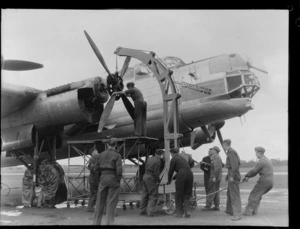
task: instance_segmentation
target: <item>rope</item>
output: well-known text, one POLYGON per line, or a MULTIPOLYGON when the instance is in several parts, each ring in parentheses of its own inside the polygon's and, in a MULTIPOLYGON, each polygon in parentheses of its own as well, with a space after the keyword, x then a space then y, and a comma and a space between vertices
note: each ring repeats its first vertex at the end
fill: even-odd
MULTIPOLYGON (((207 197, 215 194, 223 191, 228 189, 229 188, 224 188, 220 190, 219 190, 204 196, 205 197, 198 198, 196 198, 195 197, 196 201, 207 198, 207 197)), ((241 184, 245 182, 243 179, 243 181, 238 184, 241 184)))

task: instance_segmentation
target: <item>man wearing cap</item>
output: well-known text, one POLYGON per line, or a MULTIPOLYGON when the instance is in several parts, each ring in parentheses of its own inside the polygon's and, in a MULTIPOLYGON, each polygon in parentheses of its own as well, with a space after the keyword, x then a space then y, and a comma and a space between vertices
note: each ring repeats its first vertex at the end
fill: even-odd
POLYGON ((206 195, 208 195, 208 191, 210 176, 211 164, 212 148, 210 148, 208 154, 208 156, 203 157, 202 161, 200 163, 200 169, 203 170, 204 174, 204 183, 205 191, 206 195))
POLYGON ((90 154, 92 155, 90 159, 88 164, 88 168, 90 171, 89 177, 90 193, 89 200, 88 204, 87 211, 92 212, 94 212, 94 208, 96 203, 98 187, 99 183, 99 175, 95 170, 95 166, 99 155, 97 149, 93 148, 91 150, 92 153, 90 154))
POLYGON ((185 219, 190 217, 189 208, 190 210, 190 198, 192 197, 193 181, 193 174, 190 167, 188 163, 183 157, 179 155, 179 150, 178 148, 174 148, 170 150, 170 151, 172 158, 170 162, 170 166, 168 174, 168 183, 166 184, 170 184, 172 180, 172 178, 174 171, 177 171, 176 175, 175 188, 176 189, 175 198, 176 214, 175 216, 180 218, 184 215, 185 219))
POLYGON ((131 97, 134 103, 135 110, 134 113, 134 121, 135 135, 138 136, 146 136, 146 129, 147 109, 147 104, 145 101, 142 92, 137 88, 133 86, 136 85, 132 82, 128 82, 126 86, 127 86, 128 90, 125 91, 125 94, 130 97, 131 97))
POLYGON ((240 164, 240 160, 239 156, 236 151, 232 148, 231 147, 231 139, 227 139, 223 141, 223 147, 227 156, 226 161, 226 165, 225 165, 228 170, 228 173, 226 177, 226 181, 228 181, 227 197, 226 210, 225 212, 228 214, 233 215, 232 221, 241 220, 241 204, 240 191, 239 184, 241 177, 239 170, 240 164))
POLYGON ((243 215, 250 216, 256 214, 257 214, 258 208, 263 195, 270 191, 272 189, 273 185, 273 167, 270 160, 264 155, 265 151, 266 150, 262 147, 255 147, 255 152, 258 159, 258 161, 253 169, 248 172, 243 180, 247 181, 248 179, 257 175, 258 174, 260 176, 256 184, 250 194, 248 199, 248 203, 243 214, 243 215))
POLYGON ((140 205, 140 215, 144 215, 148 214, 149 218, 155 216, 155 208, 157 203, 158 197, 158 186, 160 182, 160 176, 159 178, 161 167, 161 155, 163 155, 165 150, 159 149, 155 151, 155 155, 148 159, 145 166, 145 173, 143 177, 142 194, 142 199, 140 205))
POLYGON ((120 189, 120 179, 121 181, 123 171, 122 166, 122 160, 120 154, 116 152, 115 148, 117 144, 117 138, 112 138, 108 140, 107 147, 109 148, 100 154, 96 163, 95 170, 100 172, 100 180, 98 189, 96 205, 96 209, 93 221, 93 225, 101 225, 102 218, 105 206, 107 206, 106 212, 107 216, 106 224, 109 225, 114 223, 114 219, 116 207, 118 202, 120 189))
POLYGON ((220 156, 219 155, 220 150, 218 146, 214 146, 211 151, 212 152, 211 161, 210 175, 208 189, 208 195, 209 195, 206 200, 206 205, 207 206, 200 210, 211 210, 218 211, 221 209, 219 208, 220 202, 220 193, 214 193, 218 191, 219 191, 221 181, 222 177, 222 160, 220 156), (215 207, 211 208, 213 202, 215 207))

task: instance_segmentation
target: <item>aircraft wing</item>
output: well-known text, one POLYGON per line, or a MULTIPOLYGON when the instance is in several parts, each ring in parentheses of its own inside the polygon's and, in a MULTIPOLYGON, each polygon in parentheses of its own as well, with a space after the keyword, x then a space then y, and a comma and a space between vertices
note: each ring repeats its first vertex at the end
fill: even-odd
POLYGON ((16 85, 8 84, 2 84, 1 89, 1 117, 4 117, 16 111, 29 104, 33 99, 37 97, 37 95, 42 91, 33 88, 16 85))

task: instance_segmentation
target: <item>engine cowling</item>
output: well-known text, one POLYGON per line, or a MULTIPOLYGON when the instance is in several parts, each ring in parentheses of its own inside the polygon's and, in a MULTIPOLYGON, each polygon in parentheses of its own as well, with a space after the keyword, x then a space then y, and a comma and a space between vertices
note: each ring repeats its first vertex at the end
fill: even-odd
POLYGON ((198 148, 199 147, 204 144, 211 143, 213 142, 216 136, 215 130, 216 130, 215 126, 210 126, 208 129, 208 133, 210 134, 210 138, 206 135, 202 129, 200 128, 195 129, 191 134, 191 148, 194 150, 198 148))
POLYGON ((39 94, 32 102, 22 109, 15 112, 1 119, 1 124, 2 128, 14 128, 20 126, 24 126, 33 124, 39 132, 40 130, 55 126, 62 126, 74 123, 82 123, 87 122, 93 124, 98 122, 103 110, 103 104, 108 100, 109 96, 106 87, 105 81, 99 77, 95 77, 87 80, 72 83, 48 90, 39 94))
POLYGON ((25 125, 27 126, 22 126, 14 128, 2 129, 1 132, 1 149, 2 151, 6 151, 24 148, 30 147, 34 146, 35 142, 35 136, 36 130, 34 126, 32 125, 25 125))
POLYGON ((207 129, 209 136, 200 128, 196 128, 191 134, 190 139, 191 139, 191 143, 190 145, 193 150, 197 149, 199 147, 203 144, 211 143, 215 140, 216 136, 216 130, 218 130, 222 128, 224 126, 225 122, 226 121, 221 121, 207 126, 207 129))

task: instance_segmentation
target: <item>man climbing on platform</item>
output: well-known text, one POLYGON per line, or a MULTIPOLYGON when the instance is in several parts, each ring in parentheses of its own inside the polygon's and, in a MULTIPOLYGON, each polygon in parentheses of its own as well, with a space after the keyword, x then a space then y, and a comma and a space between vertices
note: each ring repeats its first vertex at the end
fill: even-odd
POLYGON ((128 82, 126 86, 127 86, 128 90, 124 91, 116 92, 113 94, 124 94, 127 96, 131 97, 134 103, 135 110, 134 111, 134 122, 135 136, 146 136, 147 132, 146 124, 147 116, 147 104, 144 99, 142 92, 137 88, 135 87, 133 82, 128 82))
POLYGON ((155 155, 148 159, 145 166, 145 173, 143 177, 142 194, 142 199, 140 205, 140 215, 147 215, 151 217, 155 216, 155 208, 157 203, 158 197, 158 186, 160 181, 159 174, 160 176, 161 166, 161 155, 163 155, 165 150, 159 149, 155 151, 155 155))

